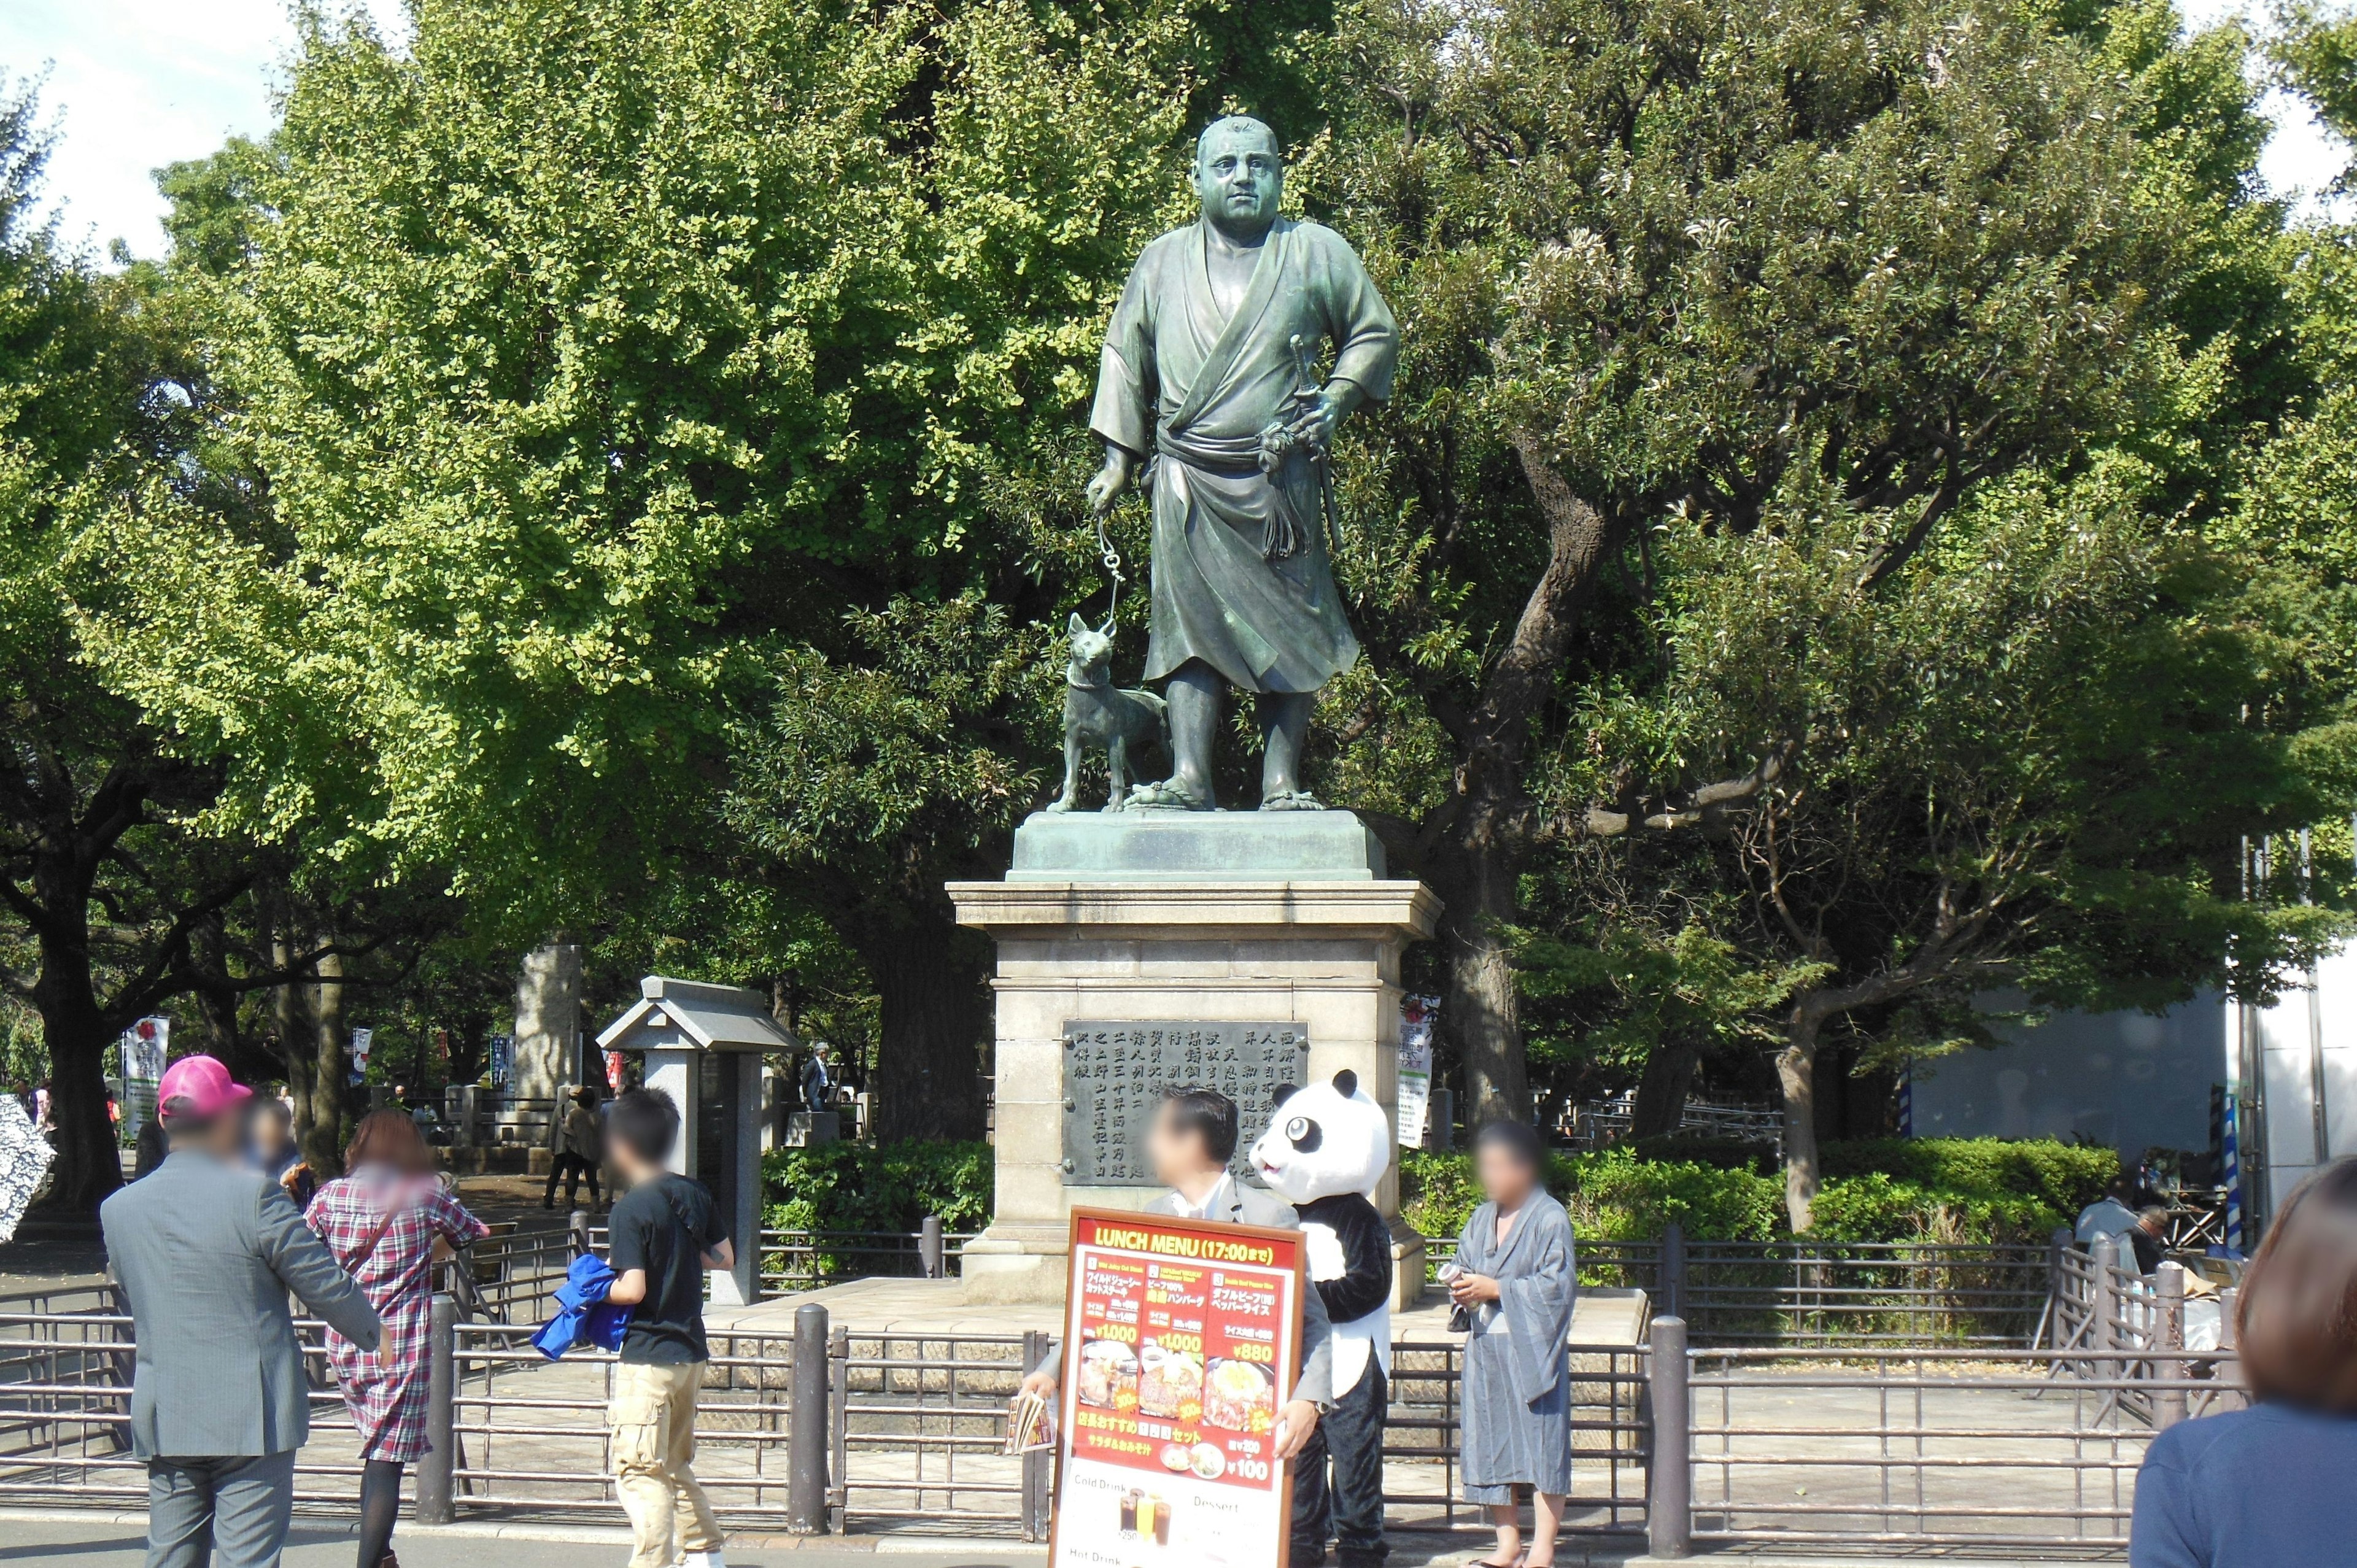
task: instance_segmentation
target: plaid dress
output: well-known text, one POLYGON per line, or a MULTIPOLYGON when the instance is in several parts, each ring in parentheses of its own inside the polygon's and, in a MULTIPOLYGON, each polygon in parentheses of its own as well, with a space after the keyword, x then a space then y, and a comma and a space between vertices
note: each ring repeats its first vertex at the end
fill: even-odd
POLYGON ((371 1165, 323 1186, 309 1205, 306 1219, 340 1263, 346 1263, 367 1241, 391 1206, 394 1217, 354 1276, 381 1317, 391 1353, 386 1363, 329 1329, 327 1335, 328 1358, 360 1435, 362 1458, 410 1463, 427 1451, 424 1424, 426 1396, 432 1243, 437 1236, 460 1245, 487 1235, 489 1230, 429 1177, 404 1177, 384 1165, 371 1165))

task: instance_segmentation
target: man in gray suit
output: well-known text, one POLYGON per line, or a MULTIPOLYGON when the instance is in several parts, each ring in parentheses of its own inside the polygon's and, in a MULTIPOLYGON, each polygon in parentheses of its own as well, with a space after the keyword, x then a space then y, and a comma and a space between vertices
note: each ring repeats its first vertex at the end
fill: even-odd
MULTIPOLYGON (((1157 1176, 1170 1188, 1146 1205, 1149 1213, 1287 1230, 1298 1229, 1298 1216, 1291 1203, 1237 1181, 1228 1167, 1239 1140, 1239 1113, 1232 1101, 1216 1090, 1197 1088, 1169 1091, 1157 1107, 1146 1138, 1146 1151, 1157 1176)), ((1318 1290, 1303 1291, 1303 1363, 1291 1401, 1279 1413, 1275 1456, 1292 1460, 1310 1439, 1321 1412, 1331 1405, 1332 1357, 1329 1321, 1318 1290)), ((1023 1381, 1023 1390, 1052 1400, 1060 1379, 1060 1345, 1023 1381)))
POLYGON ((206 1568, 217 1550, 224 1568, 275 1568, 290 1521, 295 1454, 307 1439, 309 1391, 288 1305, 289 1290, 347 1338, 373 1349, 382 1327, 371 1305, 275 1182, 242 1164, 242 1103, 250 1092, 210 1057, 193 1057, 171 1065, 158 1090, 169 1154, 156 1172, 113 1195, 102 1208, 109 1260, 131 1305, 136 1344, 131 1424, 135 1453, 149 1464, 149 1568, 206 1568))

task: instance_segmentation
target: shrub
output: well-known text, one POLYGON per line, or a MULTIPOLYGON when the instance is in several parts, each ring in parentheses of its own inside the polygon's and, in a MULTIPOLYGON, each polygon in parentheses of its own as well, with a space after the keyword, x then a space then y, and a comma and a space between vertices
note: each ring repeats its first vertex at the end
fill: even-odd
MULTIPOLYGON (((1547 1184, 1570 1211, 1577 1234, 1594 1240, 1657 1237, 1665 1224, 1674 1219, 1695 1237, 1766 1240, 1775 1234, 1781 1204, 1781 1181, 1749 1171, 1720 1170, 1702 1164, 1644 1161, 1629 1150, 1615 1149, 1594 1154, 1550 1155, 1547 1184)), ((1468 1155, 1403 1151, 1403 1212, 1422 1234, 1455 1237, 1480 1200, 1468 1155)))
MULTIPOLYGON (((1982 1243, 2034 1242, 2070 1219, 2118 1175, 2115 1152, 2042 1140, 1946 1139, 1826 1144, 1821 1154, 1824 1180, 1815 1206, 1815 1235, 1831 1240, 1982 1243)), ((1548 1185, 1568 1208, 1580 1237, 1597 1240, 1652 1239, 1674 1219, 1691 1239, 1767 1240, 1787 1236, 1781 1170, 1754 1145, 1734 1141, 1670 1137, 1598 1153, 1550 1155, 1548 1185)), ((1424 1234, 1454 1237, 1480 1201, 1469 1155, 1402 1152, 1402 1208, 1424 1234)))
POLYGON ((1829 1181, 1881 1173, 1899 1181, 1951 1193, 2035 1199, 2065 1219, 2099 1197, 2120 1174, 2117 1153, 2109 1147, 2070 1144, 2049 1139, 2013 1141, 1986 1138, 1897 1139, 1827 1144, 1821 1153, 1821 1173, 1829 1181))
POLYGON ((880 1146, 845 1143, 773 1151, 764 1158, 765 1225, 774 1229, 913 1232, 927 1214, 939 1214, 947 1231, 970 1233, 989 1222, 993 1196, 992 1147, 985 1142, 909 1142, 880 1146))

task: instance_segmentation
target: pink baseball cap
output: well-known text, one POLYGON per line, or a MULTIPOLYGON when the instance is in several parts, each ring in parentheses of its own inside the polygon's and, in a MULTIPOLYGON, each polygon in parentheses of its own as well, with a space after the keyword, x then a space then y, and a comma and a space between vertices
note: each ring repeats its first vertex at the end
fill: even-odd
POLYGON ((224 1064, 208 1055, 195 1055, 172 1063, 164 1073, 157 1098, 162 1120, 170 1121, 177 1116, 207 1119, 252 1096, 252 1090, 232 1080, 224 1064))

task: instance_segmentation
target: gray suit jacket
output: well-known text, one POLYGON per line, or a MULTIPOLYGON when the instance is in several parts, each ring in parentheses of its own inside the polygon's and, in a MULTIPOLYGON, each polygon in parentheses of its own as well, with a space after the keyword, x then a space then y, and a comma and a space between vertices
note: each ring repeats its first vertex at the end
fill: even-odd
MULTIPOLYGON (((1332 1404, 1332 1354, 1330 1323, 1319 1293, 1313 1287, 1303 1291, 1303 1364, 1292 1398, 1311 1402, 1325 1410, 1332 1404)), ((1298 1215, 1293 1207, 1281 1198, 1230 1177, 1222 1190, 1221 1210, 1211 1217, 1222 1222, 1248 1224, 1274 1229, 1298 1230, 1298 1215)), ((1177 1217, 1186 1217, 1191 1210, 1176 1191, 1164 1191, 1146 1206, 1146 1212, 1177 1217)), ((1063 1347, 1059 1343, 1038 1369, 1060 1378, 1063 1347)))
POLYGON ((230 1457, 277 1454, 300 1447, 307 1440, 309 1392, 288 1303, 289 1290, 345 1337, 369 1348, 378 1345, 382 1325, 363 1293, 338 1263, 283 1190, 264 1176, 192 1150, 173 1152, 157 1170, 107 1198, 101 1215, 109 1260, 131 1304, 136 1341, 131 1425, 138 1457, 230 1457))

